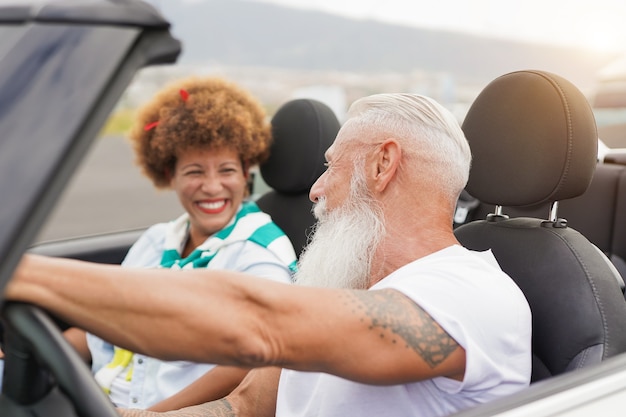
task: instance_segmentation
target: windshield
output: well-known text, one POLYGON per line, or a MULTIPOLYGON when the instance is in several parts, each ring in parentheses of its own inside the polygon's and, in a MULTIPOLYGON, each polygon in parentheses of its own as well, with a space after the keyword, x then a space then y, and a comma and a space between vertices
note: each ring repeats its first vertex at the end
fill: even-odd
POLYGON ((0 26, 0 62, 2 61, 7 53, 26 31, 26 28, 22 25, 9 25, 5 26, 0 26))
MULTIPOLYGON (((15 265, 51 210, 66 182, 98 131, 115 102, 139 66, 143 66, 150 55, 145 53, 133 61, 128 59, 129 52, 136 43, 139 29, 128 26, 123 27, 53 23, 31 23, 21 25, 11 24, 0 25, 0 81, 0 193, 3 197, 0 209, 0 290, 4 288, 15 265), (133 66, 132 73, 125 70, 126 66, 133 66)), ((165 47, 161 53, 170 52, 165 47)))

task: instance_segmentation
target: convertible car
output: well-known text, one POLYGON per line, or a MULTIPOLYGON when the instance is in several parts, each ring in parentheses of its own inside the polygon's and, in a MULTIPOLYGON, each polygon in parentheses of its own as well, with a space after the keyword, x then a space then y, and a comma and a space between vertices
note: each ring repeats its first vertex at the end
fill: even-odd
MULTIPOLYGON (((622 275, 626 269, 626 160, 620 152, 606 152, 598 159, 596 126, 588 103, 574 85, 554 74, 529 69, 503 75, 488 85, 475 101, 462 125, 476 157, 467 191, 459 201, 455 225, 461 243, 477 249, 492 248, 499 261, 525 292, 533 310, 533 383, 524 392, 461 412, 456 417, 489 416, 556 416, 623 415, 626 398, 626 305, 622 275)), ((117 101, 138 70, 149 65, 175 63, 182 44, 171 35, 169 24, 155 8, 139 0, 60 0, 0 5, 0 276, 1 295, 25 251, 106 263, 119 263, 141 231, 127 231, 34 245, 35 237, 117 101)), ((0 416, 113 417, 117 414, 84 364, 61 335, 64 324, 35 306, 4 301, 0 295, 2 329, 1 347, 5 353, 0 416)), ((277 139, 270 159, 260 172, 272 190, 259 197, 259 205, 272 214, 300 250, 312 220, 307 193, 311 180, 323 170, 323 150, 330 144, 339 126, 337 120, 318 102, 303 99, 285 104, 272 119, 277 139)))

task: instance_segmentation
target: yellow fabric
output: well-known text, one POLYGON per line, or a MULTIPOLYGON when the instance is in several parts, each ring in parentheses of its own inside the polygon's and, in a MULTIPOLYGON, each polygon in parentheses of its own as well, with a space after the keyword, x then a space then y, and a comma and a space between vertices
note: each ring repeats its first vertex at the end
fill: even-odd
POLYGON ((114 355, 112 360, 109 364, 105 365, 110 368, 114 368, 120 365, 122 369, 125 369, 130 363, 132 359, 133 352, 118 347, 114 347, 114 355))
POLYGON ((114 347, 114 355, 112 361, 95 373, 95 378, 98 383, 106 394, 110 394, 110 388, 115 378, 128 367, 126 377, 127 382, 131 380, 133 367, 131 365, 133 356, 133 352, 118 347, 114 347))

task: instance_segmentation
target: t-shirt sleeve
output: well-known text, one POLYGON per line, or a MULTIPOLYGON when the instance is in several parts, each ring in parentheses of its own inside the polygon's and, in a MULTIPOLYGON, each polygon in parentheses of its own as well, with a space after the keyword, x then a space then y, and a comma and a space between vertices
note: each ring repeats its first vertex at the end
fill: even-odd
POLYGON ((466 352, 466 371, 462 382, 442 377, 434 380, 439 389, 449 393, 456 393, 462 390, 488 390, 501 385, 503 381, 513 381, 517 384, 523 384, 530 376, 530 311, 523 295, 508 276, 501 271, 481 262, 467 262, 459 261, 452 270, 444 265, 431 265, 390 281, 385 287, 396 289, 406 295, 429 314, 466 352))

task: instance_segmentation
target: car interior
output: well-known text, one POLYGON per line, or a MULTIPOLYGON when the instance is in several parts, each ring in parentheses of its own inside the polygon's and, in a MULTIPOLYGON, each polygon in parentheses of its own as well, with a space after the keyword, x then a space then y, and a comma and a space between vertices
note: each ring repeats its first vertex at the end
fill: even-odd
MULTIPOLYGON (((615 157, 622 154, 610 154, 598 161, 593 177, 588 189, 581 196, 559 201, 559 216, 567 220, 569 226, 579 231, 606 254, 618 270, 622 276, 626 276, 626 164, 615 157)), ((511 217, 541 217, 548 213, 550 208, 548 202, 539 205, 524 207, 506 207, 502 209, 511 217)), ((489 204, 481 203, 475 200, 469 216, 463 221, 469 221, 483 218, 494 210, 494 206, 489 204)))

